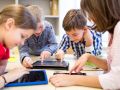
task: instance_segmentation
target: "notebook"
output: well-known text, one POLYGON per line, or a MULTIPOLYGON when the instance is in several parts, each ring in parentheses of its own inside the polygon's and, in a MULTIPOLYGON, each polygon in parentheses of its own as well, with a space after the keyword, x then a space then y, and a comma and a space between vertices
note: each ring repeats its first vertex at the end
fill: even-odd
POLYGON ((6 86, 7 87, 20 86, 26 86, 31 85, 35 85, 48 84, 48 80, 47 75, 45 70, 38 70, 34 71, 30 71, 30 73, 28 74, 23 75, 22 77, 13 82, 8 83, 6 86))
POLYGON ((33 69, 51 69, 64 70, 68 70, 69 68, 69 63, 65 61, 60 62, 62 61, 56 61, 48 60, 50 61, 46 60, 42 63, 41 61, 37 61, 34 63, 33 64, 33 69))

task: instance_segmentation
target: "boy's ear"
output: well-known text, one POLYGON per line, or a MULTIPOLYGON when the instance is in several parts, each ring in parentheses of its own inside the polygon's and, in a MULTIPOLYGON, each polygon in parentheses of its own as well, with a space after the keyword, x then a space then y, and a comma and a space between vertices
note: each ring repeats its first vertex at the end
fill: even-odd
POLYGON ((9 20, 8 18, 5 24, 5 26, 6 30, 10 30, 13 29, 14 25, 15 27, 15 20, 13 18, 9 18, 9 20))

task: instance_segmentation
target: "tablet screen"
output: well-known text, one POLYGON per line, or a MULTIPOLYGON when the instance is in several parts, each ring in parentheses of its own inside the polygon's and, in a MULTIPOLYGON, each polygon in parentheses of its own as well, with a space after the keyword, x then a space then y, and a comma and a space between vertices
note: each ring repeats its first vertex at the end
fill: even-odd
POLYGON ((43 63, 40 61, 36 61, 38 62, 33 63, 33 68, 37 68, 35 69, 39 68, 37 69, 41 68, 40 69, 44 68, 51 69, 63 69, 68 70, 69 66, 69 64, 67 62, 63 61, 62 62, 58 61, 44 61, 43 63))
POLYGON ((43 70, 39 71, 30 71, 30 73, 28 74, 23 75, 22 77, 13 82, 7 84, 6 86, 19 86, 32 85, 43 84, 47 84, 48 82, 46 74, 44 70, 42 71, 43 70))
POLYGON ((17 81, 17 83, 30 82, 42 81, 46 81, 45 80, 44 72, 40 71, 41 72, 37 72, 33 71, 35 72, 31 72, 28 74, 26 74, 19 79, 11 83, 16 83, 17 81))

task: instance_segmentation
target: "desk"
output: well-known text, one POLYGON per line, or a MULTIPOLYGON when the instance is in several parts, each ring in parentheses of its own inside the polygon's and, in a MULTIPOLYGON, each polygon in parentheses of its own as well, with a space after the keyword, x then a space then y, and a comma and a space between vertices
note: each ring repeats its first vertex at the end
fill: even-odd
MULTIPOLYGON (((62 87, 56 87, 54 86, 50 83, 46 84, 48 85, 38 85, 28 86, 14 87, 10 87, 2 89, 4 90, 75 90, 73 89, 78 90, 100 90, 102 89, 92 88, 80 86, 76 86, 62 87)), ((17 61, 13 63, 14 62, 9 62, 7 66, 8 71, 9 70, 12 69, 16 67, 21 67, 22 66, 19 61, 20 60, 17 61)), ((65 61, 69 61, 70 65, 70 69, 72 66, 72 64, 73 66, 75 62, 74 58, 75 60, 74 56, 70 55, 66 55, 65 57, 65 61)), ((53 74, 56 70, 46 70, 46 71, 48 78, 49 79, 53 74)), ((96 71, 82 71, 85 72, 90 75, 94 74, 98 75, 96 74, 100 74, 96 71)), ((32 57, 34 59, 39 57, 32 57)))

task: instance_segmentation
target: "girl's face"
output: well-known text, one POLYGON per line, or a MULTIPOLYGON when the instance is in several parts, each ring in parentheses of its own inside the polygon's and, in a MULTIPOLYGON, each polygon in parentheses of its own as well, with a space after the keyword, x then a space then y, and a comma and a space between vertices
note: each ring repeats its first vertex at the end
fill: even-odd
POLYGON ((9 30, 5 35, 4 40, 4 44, 7 46, 5 47, 12 48, 16 46, 23 45, 25 40, 31 36, 34 32, 34 30, 32 29, 27 30, 19 28, 14 28, 13 30, 9 30))
POLYGON ((77 29, 73 29, 75 30, 72 30, 68 32, 65 33, 70 37, 71 41, 73 41, 77 43, 78 42, 82 40, 84 35, 84 30, 80 29, 82 30, 77 29))

